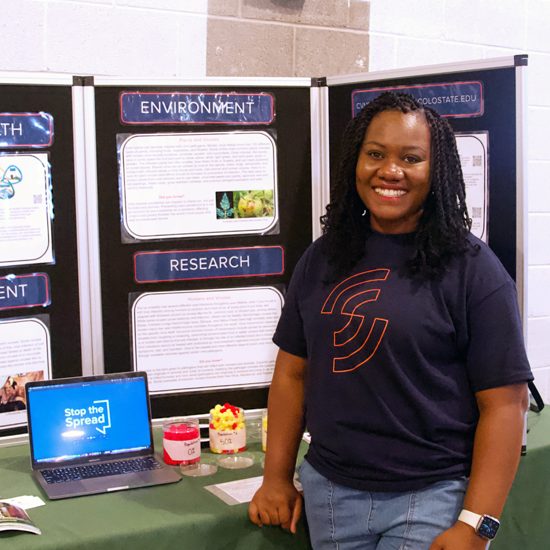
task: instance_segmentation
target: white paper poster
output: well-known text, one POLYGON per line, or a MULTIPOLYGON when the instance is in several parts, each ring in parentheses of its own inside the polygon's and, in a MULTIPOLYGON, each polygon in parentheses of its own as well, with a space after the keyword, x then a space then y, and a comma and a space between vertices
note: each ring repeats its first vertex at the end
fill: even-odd
POLYGON ((271 381, 277 349, 271 340, 281 313, 283 298, 280 292, 272 287, 245 287, 228 289, 147 293, 142 294, 134 301, 131 312, 132 320, 134 369, 147 372, 151 393, 207 389, 267 386, 271 381))
POLYGON ((472 220, 471 233, 487 243, 487 236, 488 188, 488 136, 486 132, 468 134, 460 133, 455 134, 466 188, 466 201, 469 214, 472 220))
POLYGON ((51 206, 49 202, 49 171, 48 156, 45 152, 33 154, 12 154, 0 155, 0 267, 28 264, 49 263, 53 262, 53 253, 51 229, 51 206))
POLYGON ((50 336, 48 327, 39 318, 20 318, 0 321, 0 378, 0 428, 7 428, 17 426, 26 423, 26 400, 24 387, 27 382, 51 378, 51 365, 50 336))
POLYGON ((262 234, 270 232, 275 228, 278 216, 277 207, 276 144, 267 132, 251 131, 245 132, 182 133, 160 134, 138 134, 125 137, 119 146, 121 208, 123 233, 127 240, 157 240, 169 238, 235 234, 262 234))

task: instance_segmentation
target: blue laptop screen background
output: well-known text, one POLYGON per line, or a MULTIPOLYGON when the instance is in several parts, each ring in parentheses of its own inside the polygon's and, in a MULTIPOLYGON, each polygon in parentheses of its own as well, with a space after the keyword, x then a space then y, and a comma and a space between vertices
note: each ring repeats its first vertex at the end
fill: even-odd
POLYGON ((151 444, 146 386, 144 378, 127 378, 110 380, 88 381, 77 384, 48 385, 29 389, 29 410, 32 433, 34 458, 35 462, 49 462, 108 453, 118 453, 148 449, 151 444))

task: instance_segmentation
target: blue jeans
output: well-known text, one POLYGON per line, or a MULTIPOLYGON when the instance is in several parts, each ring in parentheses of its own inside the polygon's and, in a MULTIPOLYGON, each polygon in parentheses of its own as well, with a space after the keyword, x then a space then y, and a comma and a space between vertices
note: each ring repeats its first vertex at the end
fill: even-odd
POLYGON ((460 512, 468 481, 466 478, 437 482, 420 490, 405 492, 371 492, 354 489, 333 483, 317 472, 308 462, 304 461, 300 467, 299 478, 303 487, 306 513, 312 545, 315 550, 427 550, 435 538, 442 532, 454 524, 460 512))

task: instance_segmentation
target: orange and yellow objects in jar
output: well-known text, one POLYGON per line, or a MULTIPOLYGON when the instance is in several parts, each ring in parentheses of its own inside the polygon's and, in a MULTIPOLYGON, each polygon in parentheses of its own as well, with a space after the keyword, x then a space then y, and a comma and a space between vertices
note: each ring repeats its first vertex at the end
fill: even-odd
POLYGON ((210 448, 213 453, 226 454, 230 454, 240 452, 246 450, 246 428, 243 409, 226 403, 222 405, 218 404, 210 411, 209 436, 210 442, 210 448))

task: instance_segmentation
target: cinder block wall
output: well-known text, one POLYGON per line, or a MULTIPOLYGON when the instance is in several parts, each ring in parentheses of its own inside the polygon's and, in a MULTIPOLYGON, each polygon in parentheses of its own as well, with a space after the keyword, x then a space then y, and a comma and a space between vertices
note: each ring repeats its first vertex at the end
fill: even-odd
POLYGON ((75 74, 114 75, 155 78, 183 76, 205 76, 206 49, 207 0, 2 0, 0 23, 0 50, 2 54, 0 70, 19 71, 48 71, 75 74))
POLYGON ((49 71, 73 74, 118 75, 127 77, 162 78, 170 77, 197 78, 208 76, 312 76, 360 72, 368 70, 368 23, 369 3, 363 0, 1 0, 0 32, 1 71, 49 71))
POLYGON ((548 130, 550 126, 550 4, 547 0, 480 0, 474 3, 469 0, 417 0, 413 3, 406 0, 370 0, 370 31, 369 70, 385 70, 404 67, 506 56, 522 53, 529 54, 529 65, 527 70, 528 126, 527 148, 528 168, 528 237, 526 245, 528 267, 527 296, 528 319, 527 330, 528 355, 535 374, 537 387, 544 395, 546 402, 550 402, 550 245, 547 240, 550 233, 550 148, 548 144, 548 130))
POLYGON ((209 14, 207 28, 207 75, 226 76, 319 76, 365 72, 368 68, 368 37, 369 3, 363 0, 210 0, 208 10, 209 14))

